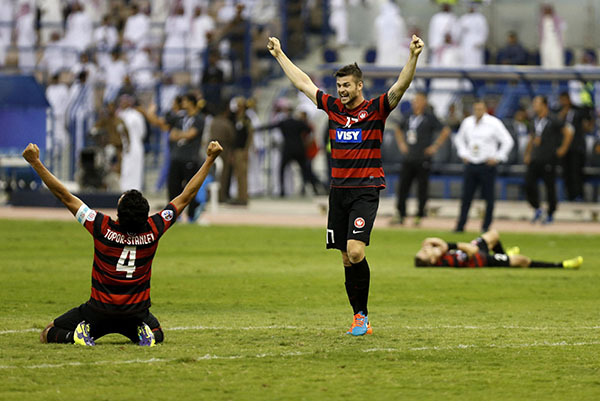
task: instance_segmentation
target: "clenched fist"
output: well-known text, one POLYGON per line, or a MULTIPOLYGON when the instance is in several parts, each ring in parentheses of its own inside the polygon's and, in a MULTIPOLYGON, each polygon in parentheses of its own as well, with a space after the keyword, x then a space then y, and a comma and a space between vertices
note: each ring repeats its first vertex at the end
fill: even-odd
POLYGON ((26 161, 30 164, 32 164, 39 160, 40 152, 39 148, 36 144, 30 143, 24 151, 23 151, 22 155, 26 161))

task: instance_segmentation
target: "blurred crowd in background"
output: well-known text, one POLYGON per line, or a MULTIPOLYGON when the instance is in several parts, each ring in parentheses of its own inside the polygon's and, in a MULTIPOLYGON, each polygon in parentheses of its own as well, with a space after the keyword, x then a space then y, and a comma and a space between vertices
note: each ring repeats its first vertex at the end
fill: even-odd
MULTIPOLYGON (((457 68, 480 68, 487 64, 534 65, 555 70, 574 65, 580 68, 597 68, 597 49, 583 47, 572 49, 566 47, 567 24, 551 4, 542 4, 532 23, 538 25, 538 47, 528 48, 521 44, 518 30, 508 31, 505 43, 492 47, 487 45, 491 28, 483 10, 490 1, 470 2, 440 1, 427 25, 415 23, 410 8, 401 8, 403 2, 387 0, 317 0, 295 1, 235 0, 0 0, 0 73, 33 74, 46 88, 46 94, 52 108, 53 127, 48 146, 56 168, 67 176, 77 174, 83 187, 112 190, 168 186, 170 181, 185 182, 188 173, 201 159, 200 145, 188 152, 191 143, 219 139, 225 148, 216 178, 220 185, 220 200, 245 205, 251 195, 278 195, 326 192, 328 176, 326 130, 313 105, 286 88, 267 99, 255 96, 282 74, 266 50, 268 36, 279 36, 287 54, 295 60, 309 59, 312 74, 321 62, 339 63, 339 54, 348 48, 360 48, 359 64, 398 68, 406 62, 411 34, 423 36, 427 46, 418 66, 457 68), (375 10, 371 29, 373 37, 366 45, 352 41, 351 12, 361 9, 375 10), (157 167, 156 182, 149 182, 143 175, 151 167, 157 167), (300 183, 289 183, 285 177, 300 177, 300 183), (317 53, 323 57, 310 62, 310 55, 317 53), (320 160, 316 169, 310 162, 320 160)), ((576 81, 547 93, 549 105, 564 121, 572 108, 577 114, 574 145, 584 161, 578 172, 583 176, 583 167, 597 162, 592 156, 600 151, 596 141, 599 83, 576 81)), ((428 110, 456 133, 463 119, 471 113, 473 83, 461 79, 439 78, 422 85, 429 91, 428 110)), ((504 121, 516 142, 509 164, 521 164, 534 117, 530 98, 519 101, 504 121)), ((438 164, 461 162, 450 140, 434 157, 438 164)), ((408 92, 404 103, 391 118, 390 130, 410 113, 413 93, 408 92)), ((403 151, 390 135, 395 152, 388 152, 389 158, 401 160, 403 151)), ((312 79, 332 92, 336 88, 316 74, 312 79)), ((386 91, 385 82, 365 84, 386 91)), ((498 99, 487 102, 492 115, 498 99)), ((568 198, 583 199, 582 193, 568 198)))

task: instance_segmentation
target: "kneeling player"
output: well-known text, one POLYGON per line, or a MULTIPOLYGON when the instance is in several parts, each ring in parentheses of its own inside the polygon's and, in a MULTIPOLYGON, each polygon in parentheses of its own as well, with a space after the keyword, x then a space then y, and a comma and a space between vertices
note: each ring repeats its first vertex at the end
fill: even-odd
POLYGON ((580 256, 575 258, 556 263, 555 262, 535 261, 525 255, 521 255, 518 247, 511 248, 505 251, 500 241, 499 234, 496 230, 490 230, 469 243, 449 243, 439 238, 427 238, 423 241, 422 246, 415 256, 415 267, 454 267, 458 268, 493 267, 549 268, 557 268, 576 269, 580 267, 584 259, 580 256))
POLYGON ((223 151, 218 142, 210 142, 207 151, 207 159, 179 195, 172 200, 162 211, 149 217, 149 204, 138 190, 129 190, 120 197, 117 207, 118 220, 114 221, 100 212, 92 210, 79 199, 70 193, 66 188, 40 161, 38 146, 30 143, 22 155, 34 169, 53 194, 59 199, 94 238, 94 253, 91 296, 87 302, 58 317, 40 333, 41 343, 73 343, 92 346, 98 338, 111 333, 120 333, 142 346, 150 346, 163 341, 164 336, 158 321, 150 311, 150 282, 152 262, 161 236, 173 225, 182 211, 195 197, 216 158, 223 151))

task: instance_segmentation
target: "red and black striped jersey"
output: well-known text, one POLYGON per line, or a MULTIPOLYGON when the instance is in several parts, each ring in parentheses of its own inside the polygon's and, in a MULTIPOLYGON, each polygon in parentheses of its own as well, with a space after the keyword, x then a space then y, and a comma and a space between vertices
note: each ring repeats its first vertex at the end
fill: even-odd
POLYGON ((329 137, 331 145, 331 156, 332 160, 331 179, 332 187, 368 187, 385 188, 385 179, 381 157, 381 148, 386 119, 391 111, 387 93, 373 99, 364 101, 354 109, 350 110, 343 105, 340 100, 319 90, 317 94, 317 106, 328 114, 329 120, 329 137))
POLYGON ((464 251, 452 249, 442 255, 435 265, 441 267, 483 267, 487 259, 486 254, 482 252, 477 252, 471 258, 464 251))
POLYGON ((118 222, 113 221, 110 217, 97 211, 91 210, 84 205, 77 214, 77 218, 94 238, 94 254, 92 275, 91 296, 88 302, 90 306, 105 313, 118 314, 132 314, 149 308, 151 304, 150 295, 150 283, 152 262, 158 246, 158 242, 161 237, 176 221, 178 213, 174 205, 170 203, 164 210, 149 217, 144 227, 139 233, 129 234, 122 229, 118 222))

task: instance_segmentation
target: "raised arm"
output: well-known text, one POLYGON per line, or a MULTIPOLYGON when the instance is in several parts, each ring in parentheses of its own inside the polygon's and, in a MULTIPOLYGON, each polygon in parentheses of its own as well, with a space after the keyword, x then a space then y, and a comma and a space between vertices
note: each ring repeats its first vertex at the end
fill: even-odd
POLYGON ((397 80, 388 91, 388 98, 390 106, 392 109, 396 107, 404 93, 407 90, 411 83, 415 73, 417 60, 424 47, 424 43, 420 38, 413 34, 410 46, 410 55, 397 80))
POLYGON ((316 95, 318 90, 317 86, 312 81, 309 76, 294 64, 292 62, 285 54, 282 50, 279 40, 275 37, 269 37, 267 47, 272 56, 277 60, 285 74, 295 87, 302 92, 316 105, 317 101, 316 95))
POLYGON ((40 154, 39 147, 35 144, 30 143, 23 152, 22 155, 27 162, 31 165, 39 176, 49 189, 67 208, 75 217, 78 210, 83 203, 80 199, 70 193, 64 185, 47 169, 39 158, 40 154))
POLYGON ((207 158, 203 164, 187 184, 181 193, 170 202, 176 207, 178 213, 181 214, 183 210, 195 197, 207 176, 215 160, 222 151, 223 149, 217 141, 213 141, 209 143, 207 150, 207 158))

